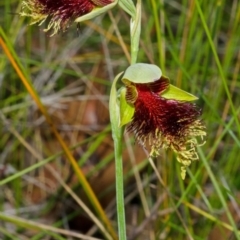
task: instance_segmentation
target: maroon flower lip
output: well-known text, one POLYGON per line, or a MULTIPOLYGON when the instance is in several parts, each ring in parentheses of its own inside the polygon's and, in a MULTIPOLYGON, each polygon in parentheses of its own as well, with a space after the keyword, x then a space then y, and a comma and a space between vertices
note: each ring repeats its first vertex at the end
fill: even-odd
POLYGON ((127 90, 126 99, 128 103, 134 106, 135 110, 131 123, 127 128, 127 130, 134 133, 137 141, 145 147, 150 146, 151 149, 150 156, 154 156, 159 155, 160 148, 171 148, 177 155, 177 160, 183 164, 182 171, 182 176, 184 179, 185 175, 186 167, 190 165, 191 161, 198 159, 196 148, 199 144, 196 138, 197 137, 203 138, 206 134, 204 130, 205 128, 199 118, 201 114, 201 110, 194 104, 187 102, 182 102, 172 99, 166 99, 161 97, 161 93, 165 91, 169 85, 168 78, 162 77, 160 79, 151 83, 141 84, 128 82, 126 86, 127 90))
POLYGON ((60 30, 66 30, 69 26, 72 21, 77 18, 91 12, 94 8, 99 7, 103 7, 113 2, 113 0, 55 0, 24 0, 23 3, 23 9, 27 10, 28 13, 23 12, 22 15, 32 16, 33 20, 32 24, 39 22, 40 24, 45 21, 50 16, 50 21, 47 30, 53 27, 54 31, 53 35, 60 30))

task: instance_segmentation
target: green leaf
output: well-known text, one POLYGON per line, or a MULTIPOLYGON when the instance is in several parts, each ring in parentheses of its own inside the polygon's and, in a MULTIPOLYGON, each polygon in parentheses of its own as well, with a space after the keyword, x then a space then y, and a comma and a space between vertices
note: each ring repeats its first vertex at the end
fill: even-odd
POLYGON ((114 2, 103 7, 98 7, 94 8, 91 12, 84 15, 75 19, 75 22, 82 22, 88 20, 89 20, 98 16, 106 12, 112 8, 117 4, 118 0, 115 0, 114 2))
POLYGON ((123 82, 126 80, 127 80, 134 83, 150 83, 155 81, 161 78, 162 74, 162 73, 161 69, 157 66, 152 64, 141 63, 137 63, 128 67, 123 76, 122 80, 123 82))
POLYGON ((124 87, 120 89, 120 117, 119 126, 121 127, 125 125, 131 121, 134 114, 134 112, 135 108, 129 104, 127 103, 126 98, 126 88, 124 87))
POLYGON ((168 99, 172 99, 180 101, 184 101, 188 102, 197 100, 198 98, 195 96, 174 86, 170 84, 167 90, 162 93, 161 92, 161 97, 168 99))

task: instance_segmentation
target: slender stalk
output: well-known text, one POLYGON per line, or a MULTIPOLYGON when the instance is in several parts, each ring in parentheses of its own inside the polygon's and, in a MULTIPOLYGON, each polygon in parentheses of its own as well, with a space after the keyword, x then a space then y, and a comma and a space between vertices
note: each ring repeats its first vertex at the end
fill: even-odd
MULTIPOLYGON (((111 89, 109 108, 112 131, 112 135, 114 142, 115 165, 116 181, 116 193, 117 211, 119 234, 119 240, 127 240, 126 234, 126 230, 124 200, 124 180, 123 176, 122 155, 122 148, 123 132, 123 128, 119 128, 120 111, 117 100, 117 96, 116 83, 120 77, 121 73, 114 79, 111 89)), ((136 63, 138 54, 140 37, 141 27, 141 0, 137 0, 136 11, 134 11, 130 14, 132 17, 130 24, 131 48, 131 64, 136 63)))
POLYGON ((117 212, 118 224, 119 232, 118 230, 119 238, 121 240, 126 240, 126 227, 125 220, 124 197, 124 187, 122 159, 122 128, 119 127, 119 114, 120 112, 119 107, 117 101, 117 97, 116 84, 121 74, 120 72, 115 78, 112 85, 110 95, 109 109, 110 113, 110 118, 112 130, 112 135, 114 142, 115 165, 116 181, 116 192, 117 212))
POLYGON ((132 18, 131 21, 130 26, 131 44, 131 64, 133 64, 137 62, 137 58, 139 47, 140 36, 141 30, 141 0, 139 0, 137 1, 136 10, 136 14, 135 18, 132 18))

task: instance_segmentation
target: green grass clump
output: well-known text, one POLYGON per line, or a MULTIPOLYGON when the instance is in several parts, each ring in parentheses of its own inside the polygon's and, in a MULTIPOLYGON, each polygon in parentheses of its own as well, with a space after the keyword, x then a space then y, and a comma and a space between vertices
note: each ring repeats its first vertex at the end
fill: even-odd
MULTIPOLYGON (((142 29, 138 62, 154 63, 160 66, 164 75, 169 76, 171 83, 199 97, 197 103, 203 110, 202 118, 206 126, 207 136, 205 145, 198 149, 200 160, 192 163, 185 180, 181 179, 179 165, 172 153, 163 151, 160 158, 155 160, 156 172, 133 142, 131 136, 125 135, 124 155, 125 177, 125 200, 127 232, 128 239, 231 239, 240 239, 239 227, 240 178, 239 173, 240 139, 240 97, 240 37, 240 2, 235 0, 191 1, 152 1, 142 1, 142 29)), ((0 12, 1 38, 5 35, 6 44, 25 75, 31 82, 36 92, 52 117, 55 127, 80 165, 97 195, 107 209, 113 226, 117 229, 116 224, 113 157, 113 143, 110 136, 109 118, 107 109, 111 82, 117 74, 129 66, 130 41, 129 36, 129 18, 120 8, 114 8, 111 15, 105 15, 80 25, 80 34, 74 24, 65 32, 52 37, 42 31, 44 26, 28 26, 29 19, 19 17, 20 1, 6 0, 0 3, 0 12), (116 33, 116 28, 120 31, 121 39, 116 33)), ((0 220, 2 224, 0 228, 0 239, 71 239, 87 239, 75 230, 86 232, 87 227, 82 229, 75 223, 91 219, 98 227, 92 227, 89 236, 112 239, 105 228, 101 229, 101 221, 94 213, 72 169, 39 109, 20 80, 4 51, 0 51, 0 188, 0 220)))

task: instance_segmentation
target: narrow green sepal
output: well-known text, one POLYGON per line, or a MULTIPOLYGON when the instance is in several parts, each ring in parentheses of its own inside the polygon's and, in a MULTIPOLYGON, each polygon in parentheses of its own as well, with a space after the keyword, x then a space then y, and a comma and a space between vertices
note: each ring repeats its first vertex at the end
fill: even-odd
POLYGON ((150 83, 160 79, 162 75, 162 73, 161 69, 157 66, 152 64, 141 63, 137 63, 128 67, 123 76, 122 80, 123 82, 126 80, 127 80, 134 83, 142 83, 142 84, 146 83, 150 83))
POLYGON ((120 112, 119 127, 121 127, 125 125, 131 121, 134 114, 134 107, 127 103, 126 98, 126 89, 127 88, 123 87, 118 91, 120 92, 120 96, 119 100, 120 104, 120 112))
POLYGON ((95 8, 90 12, 82 16, 75 19, 75 22, 81 22, 92 19, 106 12, 111 9, 117 4, 118 0, 115 0, 114 2, 107 5, 103 7, 97 7, 95 8))
POLYGON ((197 97, 191 94, 176 87, 170 84, 168 88, 163 92, 161 93, 161 97, 165 98, 166 99, 172 99, 180 101, 189 102, 194 101, 198 99, 197 97))

